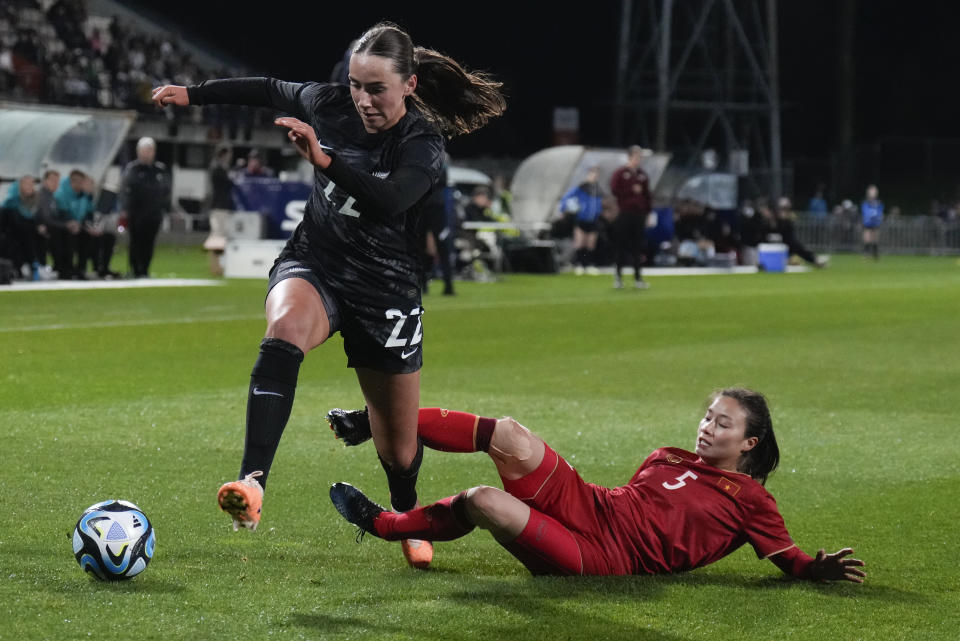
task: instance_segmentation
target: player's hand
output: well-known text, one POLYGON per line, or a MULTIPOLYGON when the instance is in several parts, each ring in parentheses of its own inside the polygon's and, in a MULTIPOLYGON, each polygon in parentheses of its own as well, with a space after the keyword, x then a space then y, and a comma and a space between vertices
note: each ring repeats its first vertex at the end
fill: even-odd
POLYGON ((823 548, 818 550, 811 569, 811 575, 814 580, 821 581, 836 581, 843 580, 858 583, 862 583, 866 573, 858 568, 866 566, 862 560, 851 558, 844 558, 853 553, 853 548, 844 548, 834 553, 828 555, 823 548))
POLYGON ((69 233, 75 234, 79 233, 80 229, 80 225, 78 221, 74 220, 70 220, 66 222, 66 227, 69 233))
POLYGON ((323 169, 329 166, 331 158, 321 148, 317 139, 316 134, 311 126, 295 118, 289 117, 276 118, 274 123, 279 126, 288 128, 287 137, 296 147, 301 156, 314 165, 323 169))
POLYGON ((152 96, 152 100, 157 107, 163 107, 167 105, 186 106, 190 105, 188 94, 185 86, 169 85, 164 86, 153 90, 152 96))

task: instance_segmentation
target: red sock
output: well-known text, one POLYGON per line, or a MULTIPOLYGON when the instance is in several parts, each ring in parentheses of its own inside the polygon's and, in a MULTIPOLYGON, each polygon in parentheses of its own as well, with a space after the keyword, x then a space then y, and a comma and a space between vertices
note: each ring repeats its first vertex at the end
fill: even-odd
POLYGON ((557 520, 532 508, 529 520, 521 534, 514 540, 500 544, 524 565, 533 575, 583 575, 583 562, 580 548, 572 533, 557 520))
POLYGON ((426 446, 432 449, 450 452, 487 452, 497 419, 481 417, 474 414, 437 408, 421 408, 419 412, 418 427, 418 435, 426 446))
POLYGON ((387 540, 396 540, 413 538, 434 541, 444 541, 459 538, 473 530, 474 526, 465 514, 463 501, 467 492, 462 492, 458 495, 443 499, 433 504, 401 513, 387 511, 380 514, 374 521, 375 535, 387 540))

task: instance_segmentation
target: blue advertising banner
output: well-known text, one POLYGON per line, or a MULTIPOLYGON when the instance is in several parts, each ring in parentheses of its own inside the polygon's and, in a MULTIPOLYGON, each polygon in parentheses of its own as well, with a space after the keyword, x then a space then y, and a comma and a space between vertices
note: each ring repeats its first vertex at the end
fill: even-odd
POLYGON ((276 239, 287 239, 302 218, 304 207, 312 189, 312 185, 298 182, 283 182, 273 177, 245 177, 235 182, 233 193, 234 202, 238 211, 259 211, 264 217, 267 238, 276 239))

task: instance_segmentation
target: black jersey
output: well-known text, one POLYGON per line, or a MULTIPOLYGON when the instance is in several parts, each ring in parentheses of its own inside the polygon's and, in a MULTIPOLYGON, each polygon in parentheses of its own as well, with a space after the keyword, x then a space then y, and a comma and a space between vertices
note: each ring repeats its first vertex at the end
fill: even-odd
POLYGON ((191 104, 224 103, 271 107, 311 124, 321 145, 333 159, 328 169, 315 169, 314 189, 306 205, 305 217, 292 236, 284 254, 310 259, 322 268, 326 283, 342 298, 363 300, 371 297, 419 302, 418 258, 419 254, 418 221, 422 208, 432 190, 438 188, 442 172, 443 140, 438 130, 409 102, 405 116, 387 131, 373 134, 367 133, 353 103, 348 87, 337 84, 283 82, 265 77, 207 81, 188 89, 191 104))

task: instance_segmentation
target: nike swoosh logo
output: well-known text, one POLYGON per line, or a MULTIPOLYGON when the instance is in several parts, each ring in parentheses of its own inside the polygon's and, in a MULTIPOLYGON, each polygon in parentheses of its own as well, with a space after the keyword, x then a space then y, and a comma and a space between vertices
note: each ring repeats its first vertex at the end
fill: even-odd
POLYGON ((411 356, 416 353, 419 348, 418 346, 408 353, 409 352, 405 352, 401 353, 401 359, 405 359, 411 356))
POLYGON ((283 395, 279 393, 264 390, 260 390, 258 387, 254 387, 253 393, 255 396, 264 395, 271 395, 281 397, 283 397, 283 395))

